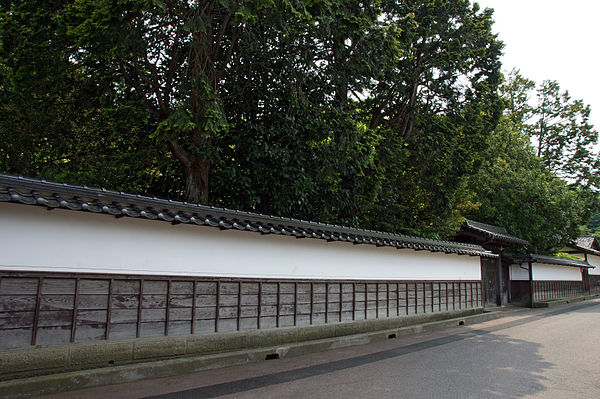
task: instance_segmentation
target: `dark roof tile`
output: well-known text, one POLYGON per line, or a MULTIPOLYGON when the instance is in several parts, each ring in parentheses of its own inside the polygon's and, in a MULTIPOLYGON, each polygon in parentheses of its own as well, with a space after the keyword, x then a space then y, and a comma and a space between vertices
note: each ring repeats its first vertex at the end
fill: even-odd
POLYGON ((596 268, 585 261, 564 258, 544 255, 534 254, 528 254, 526 255, 510 255, 504 256, 508 259, 513 263, 527 263, 531 261, 533 263, 542 263, 574 267, 596 268))
POLYGON ((528 241, 509 234, 505 228, 474 221, 472 220, 466 219, 463 225, 463 229, 473 231, 486 236, 490 241, 507 244, 521 246, 529 245, 528 241))

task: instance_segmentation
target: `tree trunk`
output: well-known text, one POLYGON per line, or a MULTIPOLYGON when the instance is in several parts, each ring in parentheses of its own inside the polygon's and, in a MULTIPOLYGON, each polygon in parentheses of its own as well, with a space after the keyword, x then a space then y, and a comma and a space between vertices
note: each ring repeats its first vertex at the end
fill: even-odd
POLYGON ((185 196, 185 200, 191 203, 197 203, 208 204, 209 186, 208 182, 210 167, 210 159, 195 156, 185 149, 180 143, 175 140, 169 140, 168 143, 170 149, 173 154, 182 164, 186 173, 185 196))
POLYGON ((186 168, 186 175, 185 198, 187 202, 193 203, 208 204, 209 186, 209 181, 210 161, 207 159, 196 158, 191 163, 190 168, 186 168))

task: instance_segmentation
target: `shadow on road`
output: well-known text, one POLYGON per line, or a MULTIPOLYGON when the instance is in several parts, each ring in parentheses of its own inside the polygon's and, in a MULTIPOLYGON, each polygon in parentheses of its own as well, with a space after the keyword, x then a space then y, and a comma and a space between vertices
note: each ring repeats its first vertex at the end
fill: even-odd
POLYGON ((408 383, 417 380, 419 386, 414 389, 414 396, 409 393, 406 397, 470 398, 520 398, 544 391, 546 387, 541 383, 545 378, 542 373, 554 365, 546 361, 538 353, 541 344, 511 338, 504 335, 494 334, 478 335, 467 341, 463 341, 456 350, 461 351, 445 356, 435 356, 430 360, 436 364, 428 364, 423 367, 434 371, 426 372, 422 378, 410 374, 401 378, 408 383))
POLYGON ((553 365, 544 361, 538 353, 539 344, 512 339, 507 336, 476 330, 470 331, 465 332, 410 345, 313 366, 203 387, 151 397, 155 399, 171 399, 231 397, 240 398, 345 398, 518 398, 544 391, 542 372, 553 365))

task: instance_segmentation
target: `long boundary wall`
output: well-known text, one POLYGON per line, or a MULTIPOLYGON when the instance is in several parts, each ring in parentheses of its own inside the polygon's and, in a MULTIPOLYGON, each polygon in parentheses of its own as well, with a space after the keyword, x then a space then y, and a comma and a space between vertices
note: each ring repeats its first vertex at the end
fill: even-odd
POLYGON ((29 345, 53 345, 86 341, 225 332, 320 324, 387 317, 399 317, 482 307, 480 257, 365 245, 216 229, 212 227, 162 223, 143 219, 113 217, 106 215, 5 203, 0 203, 2 246, 0 255, 0 349, 23 348, 29 345))
POLYGON ((136 218, 118 218, 108 215, 57 209, 49 211, 41 207, 0 202, 0 233, 1 239, 0 270, 154 275, 284 279, 399 280, 480 280, 479 257, 369 245, 356 245, 346 242, 320 240, 278 235, 263 235, 246 231, 222 230, 213 227, 168 223, 136 218))
POLYGON ((102 275, 81 274, 2 272, 0 277, 0 349, 7 350, 34 346, 164 336, 175 336, 328 324, 352 321, 406 317, 478 308, 482 308, 481 281, 338 281, 304 280, 212 279, 203 279, 163 276, 102 275))
POLYGON ((173 224, 148 220, 41 207, 0 202, 0 233, 2 237, 0 255, 0 361, 5 367, 0 372, 0 379, 85 367, 115 365, 151 359, 239 349, 238 341, 245 341, 243 349, 268 344, 271 334, 283 343, 292 335, 298 340, 310 340, 388 328, 428 319, 444 319, 458 315, 483 312, 483 306, 479 256, 372 245, 354 245, 350 242, 294 237, 183 224, 173 224), (219 341, 218 349, 194 350, 219 341), (33 359, 47 359, 31 367, 33 359))
POLYGON ((100 275, 82 274, 2 272, 0 279, 0 380, 87 368, 112 366, 159 359, 234 351, 397 328, 421 322, 440 320, 483 312, 481 281, 326 281, 304 280, 203 279, 162 276, 100 275))

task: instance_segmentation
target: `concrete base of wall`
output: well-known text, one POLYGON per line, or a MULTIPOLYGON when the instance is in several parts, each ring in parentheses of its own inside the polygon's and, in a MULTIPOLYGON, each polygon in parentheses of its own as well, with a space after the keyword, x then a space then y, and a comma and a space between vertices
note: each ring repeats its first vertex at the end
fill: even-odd
POLYGON ((576 297, 560 299, 560 300, 545 301, 541 302, 536 302, 533 304, 533 308, 550 308, 570 303, 574 303, 593 299, 597 298, 600 294, 595 294, 591 295, 587 295, 576 297))
POLYGON ((252 330, 210 334, 136 339, 121 341, 109 341, 84 344, 72 344, 50 347, 35 347, 30 349, 12 350, 0 352, 0 381, 4 380, 101 367, 110 367, 166 359, 213 354, 295 343, 401 328, 406 326, 482 313, 482 308, 436 314, 396 318, 365 320, 322 325, 259 330, 252 330))
POLYGON ((570 303, 574 303, 593 299, 598 298, 600 294, 592 294, 590 295, 586 295, 574 297, 565 298, 556 300, 544 301, 537 301, 533 303, 533 306, 531 306, 529 301, 521 302, 510 302, 514 306, 531 308, 550 308, 570 303))
POLYGON ((473 324, 499 317, 503 312, 485 312, 481 309, 406 318, 366 321, 274 330, 261 330, 223 334, 142 340, 127 342, 67 346, 58 348, 42 348, 5 352, 0 352, 0 378, 5 379, 0 384, 0 390, 3 398, 20 398, 151 378, 158 378, 265 360, 267 356, 276 354, 280 358, 324 351, 341 347, 366 344, 377 340, 388 339, 392 333, 398 336, 429 331, 434 329, 473 324))

